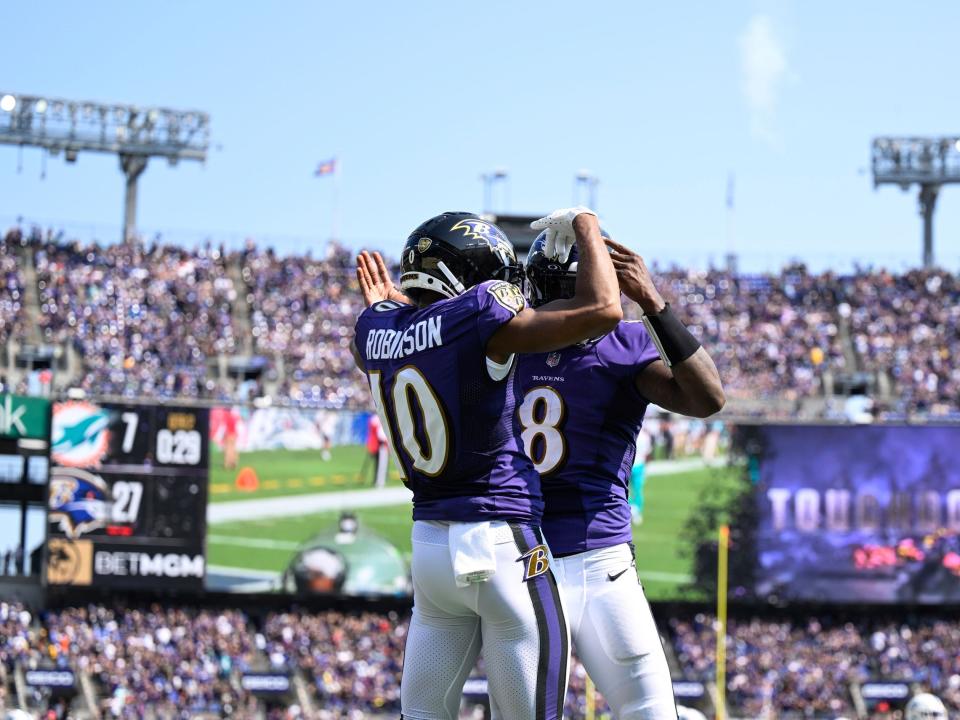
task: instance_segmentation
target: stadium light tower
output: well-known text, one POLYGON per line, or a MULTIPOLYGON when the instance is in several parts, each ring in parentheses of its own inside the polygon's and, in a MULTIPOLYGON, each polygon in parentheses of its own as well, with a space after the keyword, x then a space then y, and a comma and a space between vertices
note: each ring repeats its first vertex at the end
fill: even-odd
POLYGON ((493 212, 493 194, 494 184, 500 181, 506 181, 509 176, 508 170, 503 167, 499 167, 491 172, 485 172, 480 175, 484 190, 483 203, 483 212, 488 214, 493 212))
POLYGON ((934 261, 933 244, 933 220, 936 203, 942 185, 960 182, 960 137, 879 137, 872 141, 872 168, 875 188, 882 184, 897 184, 905 191, 913 184, 920 186, 919 199, 920 213, 923 218, 923 263, 926 268, 932 266, 934 261))
POLYGON ((137 188, 139 178, 151 157, 164 157, 174 166, 182 159, 205 161, 209 144, 209 114, 197 111, 80 101, 50 97, 0 92, 0 144, 38 147, 54 156, 62 151, 67 162, 75 162, 79 152, 87 151, 116 154, 126 179, 124 214, 124 240, 130 238, 136 230, 137 188))
POLYGON ((583 194, 580 189, 585 187, 586 193, 586 202, 587 206, 596 211, 597 197, 597 187, 599 183, 599 178, 590 171, 585 169, 581 169, 576 174, 574 178, 573 193, 573 204, 577 205, 581 204, 581 198, 583 194))

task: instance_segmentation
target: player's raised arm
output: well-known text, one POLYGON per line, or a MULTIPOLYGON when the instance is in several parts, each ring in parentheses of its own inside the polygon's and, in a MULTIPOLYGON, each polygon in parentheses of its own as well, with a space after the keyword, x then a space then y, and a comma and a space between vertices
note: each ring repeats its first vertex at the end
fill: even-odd
POLYGON ((643 320, 662 360, 651 363, 638 373, 635 381, 638 389, 645 398, 665 409, 688 416, 706 417, 720 411, 725 403, 725 395, 717 368, 709 354, 683 325, 660 295, 641 256, 608 238, 605 243, 613 250, 611 256, 623 294, 638 303, 645 314, 643 320))
POLYGON ((535 309, 527 308, 518 313, 516 317, 501 327, 490 339, 487 345, 488 356, 500 362, 513 353, 532 353, 556 350, 611 331, 622 318, 617 279, 609 254, 604 245, 596 215, 584 207, 557 211, 531 224, 534 229, 545 229, 548 235, 547 246, 549 251, 566 260, 575 238, 579 255, 579 264, 574 295, 571 299, 553 301, 535 309))

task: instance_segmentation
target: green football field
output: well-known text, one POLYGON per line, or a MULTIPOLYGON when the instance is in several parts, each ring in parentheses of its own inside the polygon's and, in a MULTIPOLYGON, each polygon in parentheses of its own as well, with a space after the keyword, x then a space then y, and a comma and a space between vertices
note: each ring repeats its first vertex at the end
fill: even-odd
MULTIPOLYGON (((726 468, 700 468, 692 470, 647 476, 645 520, 634 532, 639 572, 650 597, 654 599, 673 599, 686 596, 680 590, 690 576, 691 558, 683 556, 679 534, 686 520, 697 509, 700 492, 711 483, 729 484, 736 481, 738 470, 726 468)), ((284 569, 300 544, 320 530, 334 526, 339 514, 338 510, 280 517, 215 523, 208 528, 208 562, 211 567, 278 573, 284 569)), ((241 465, 257 466, 261 488, 255 492, 231 491, 211 494, 212 501, 279 496, 356 489, 370 485, 355 480, 363 455, 362 448, 334 448, 334 459, 324 463, 314 451, 252 453, 242 456, 241 465), (325 483, 308 486, 289 481, 325 478, 325 483), (276 486, 263 487, 270 478, 277 481, 276 486), (333 482, 339 474, 342 482, 333 482)), ((411 510, 408 502, 403 504, 361 508, 354 511, 362 525, 379 533, 408 555, 410 551, 411 510)), ((211 485, 229 481, 222 470, 217 478, 211 473, 211 485)), ((250 512, 255 516, 255 499, 250 512)), ((395 477, 390 484, 400 485, 395 477)))
MULTIPOLYGON (((222 452, 211 444, 210 463, 210 501, 215 502, 295 495, 370 487, 372 480, 372 466, 362 467, 366 453, 361 445, 339 446, 332 449, 330 460, 324 461, 319 450, 268 450, 239 453, 237 470, 224 470, 222 452), (238 474, 245 469, 252 471, 256 478, 256 489, 243 489, 242 481, 238 487, 238 474)), ((399 485, 399 474, 393 469, 388 484, 399 485)))

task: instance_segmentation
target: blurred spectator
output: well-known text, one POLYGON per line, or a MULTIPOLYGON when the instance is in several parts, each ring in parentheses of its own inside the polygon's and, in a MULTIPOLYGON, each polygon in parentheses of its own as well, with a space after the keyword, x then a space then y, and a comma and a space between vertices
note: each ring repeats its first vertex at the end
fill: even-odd
POLYGON ((271 250, 260 251, 250 241, 243 256, 243 276, 248 288, 255 350, 265 356, 281 355, 284 360, 286 380, 279 394, 300 403, 363 407, 369 405, 369 391, 363 378, 356 370, 350 349, 356 318, 365 306, 355 281, 354 255, 336 243, 330 243, 324 259, 313 259, 309 253, 305 256, 280 257, 271 250))
MULTIPOLYGON (((15 668, 68 668, 91 676, 99 693, 105 718, 261 717, 259 701, 241 688, 238 675, 249 670, 302 673, 315 708, 324 720, 398 716, 400 677, 409 616, 406 612, 287 611, 266 613, 259 625, 237 610, 194 609, 187 607, 114 608, 100 605, 68 608, 33 614, 16 603, 0 603, 0 677, 12 677, 15 668)), ((849 622, 824 615, 801 618, 787 612, 777 617, 733 619, 727 627, 727 696, 733 717, 857 717, 850 686, 870 680, 904 681, 939 695, 954 712, 960 709, 960 621, 948 616, 892 619, 866 615, 849 622)), ((715 617, 705 614, 679 614, 664 623, 662 630, 669 630, 668 652, 680 678, 708 683, 715 679, 715 617)), ((565 718, 584 718, 587 676, 581 663, 573 658, 565 718)), ((269 701, 266 717, 287 720, 302 716, 292 697, 285 702, 269 701)), ((598 695, 597 718, 610 710, 598 695)), ((484 676, 482 657, 476 672, 484 676)))
MULTIPOLYGON (((38 326, 45 343, 72 343, 83 361, 83 375, 75 381, 93 394, 226 397, 208 370, 217 355, 249 351, 268 360, 265 379, 276 383, 274 394, 308 406, 368 408, 369 388, 355 368, 349 348, 355 319, 364 306, 354 276, 352 252, 331 241, 318 259, 311 254, 281 256, 250 241, 242 252, 229 254, 208 245, 195 250, 137 242, 115 245, 64 241, 62 233, 8 230, 0 251, 0 341, 25 336, 24 279, 17 253, 34 252, 40 308, 38 326), (250 337, 238 338, 237 316, 250 325, 250 337)), ((960 278, 943 270, 914 270, 903 274, 861 269, 849 275, 811 272, 795 263, 777 273, 733 274, 726 270, 653 269, 661 290, 693 332, 712 352, 731 400, 777 399, 795 402, 829 392, 827 379, 859 372, 889 382, 894 400, 875 403, 870 412, 879 417, 917 412, 939 416, 960 413, 960 366, 951 361, 960 349, 960 278)), ((630 306, 627 317, 639 317, 639 308, 630 306)))
POLYGON ((116 610, 99 605, 46 612, 40 640, 44 655, 58 667, 70 667, 88 672, 99 682, 106 716, 120 718, 144 718, 148 708, 162 717, 180 717, 183 711, 212 714, 219 717, 239 716, 254 699, 237 690, 238 684, 231 682, 232 672, 249 670, 255 653, 245 616, 237 610, 210 611, 154 606, 147 609, 116 610))
POLYGON ((17 227, 7 232, 0 248, 0 348, 5 348, 9 338, 22 336, 24 330, 22 309, 24 285, 24 278, 17 255, 23 236, 17 227))
POLYGON ((74 345, 86 368, 80 386, 92 394, 141 395, 162 397, 216 395, 217 388, 206 377, 207 358, 220 353, 232 353, 236 346, 230 308, 238 293, 226 276, 220 252, 209 248, 194 252, 168 246, 144 247, 140 242, 108 246, 46 243, 34 248, 40 304, 40 328, 44 341, 52 344, 68 342, 74 345))

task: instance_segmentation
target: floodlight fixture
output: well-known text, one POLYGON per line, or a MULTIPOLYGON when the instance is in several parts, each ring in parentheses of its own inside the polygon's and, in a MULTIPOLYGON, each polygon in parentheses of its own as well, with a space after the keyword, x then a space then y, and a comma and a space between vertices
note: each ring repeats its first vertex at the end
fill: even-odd
POLYGON ((923 263, 926 268, 934 264, 933 232, 933 221, 936 204, 941 187, 947 184, 960 183, 960 136, 931 137, 908 136, 904 137, 888 136, 875 138, 872 143, 871 162, 875 188, 884 184, 895 184, 905 191, 913 185, 919 186, 919 201, 920 213, 923 218, 923 263))
POLYGON ((55 156, 62 151, 67 162, 76 162, 79 152, 97 152, 117 155, 126 178, 126 191, 124 217, 124 239, 131 237, 136 231, 137 180, 151 157, 165 158, 172 164, 184 159, 205 162, 209 145, 209 114, 194 110, 180 110, 164 107, 143 107, 127 104, 107 104, 94 101, 78 101, 61 98, 0 92, 0 144, 38 147, 55 156))

